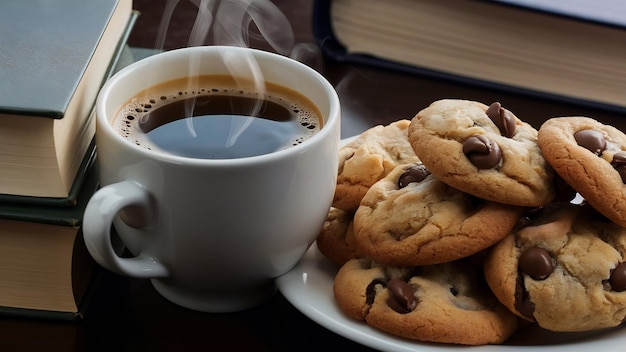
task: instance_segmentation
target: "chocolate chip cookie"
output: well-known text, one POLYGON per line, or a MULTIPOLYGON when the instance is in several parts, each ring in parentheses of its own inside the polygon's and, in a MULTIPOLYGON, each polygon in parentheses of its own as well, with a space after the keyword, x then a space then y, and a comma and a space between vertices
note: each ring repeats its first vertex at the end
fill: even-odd
POLYGON ((608 218, 622 226, 626 226, 626 135, 612 126, 606 125, 588 117, 559 117, 547 120, 539 129, 538 138, 538 143, 545 158, 563 180, 573 188, 590 204, 608 218))
POLYGON ((363 257, 356 244, 353 231, 353 221, 354 213, 337 208, 331 207, 327 217, 316 240, 317 246, 320 252, 336 264, 342 265, 350 259, 363 257))
POLYGON ((488 106, 479 102, 451 99, 445 99, 433 103, 428 107, 420 111, 411 121, 409 128, 409 140, 417 156, 435 176, 453 187, 481 198, 497 202, 522 206, 542 206, 552 201, 555 197, 553 171, 546 162, 537 143, 537 130, 520 119, 496 102, 488 106))
POLYGON ((517 318, 499 303, 483 282, 482 269, 474 267, 470 262, 452 262, 430 266, 410 267, 387 267, 378 265, 372 259, 351 259, 341 267, 334 281, 334 295, 341 310, 353 319, 362 320, 371 326, 394 335, 416 340, 434 342, 471 345, 494 344, 504 342, 517 328, 517 318))
POLYGON ((485 260, 484 269, 487 282, 500 301, 519 317, 535 322, 544 329, 560 332, 586 331, 617 326, 624 322, 626 315, 626 229, 608 220, 589 206, 562 202, 551 204, 539 210, 527 221, 522 223, 508 236, 494 247, 485 260))
POLYGON ((373 185, 366 194, 354 216, 354 235, 356 243, 362 254, 384 265, 403 266, 411 266, 441 263, 469 256, 489 247, 508 235, 523 213, 524 208, 484 200, 458 190, 439 180, 421 163, 399 165, 384 178, 373 185))
POLYGON ((349 211, 355 211, 358 207, 361 200, 371 185, 384 177, 397 165, 407 163, 419 161, 408 141, 408 132, 409 120, 400 120, 385 126, 379 125, 369 129, 339 149, 339 163, 337 183, 333 203, 334 207, 349 211))

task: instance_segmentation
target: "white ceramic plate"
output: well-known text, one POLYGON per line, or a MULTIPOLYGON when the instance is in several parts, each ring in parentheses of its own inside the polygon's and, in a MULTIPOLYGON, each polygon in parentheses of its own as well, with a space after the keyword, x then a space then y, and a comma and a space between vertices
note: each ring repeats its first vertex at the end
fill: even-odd
MULTIPOLYGON (((363 322, 354 320, 344 315, 335 303, 332 290, 334 277, 339 268, 320 253, 314 243, 299 264, 289 272, 277 279, 278 288, 288 301, 304 314, 320 325, 340 335, 363 345, 376 349, 387 351, 436 352, 452 351, 459 352, 459 346, 441 344, 423 343, 395 337, 372 328, 363 322)), ((567 333, 555 334, 533 327, 516 334, 507 345, 498 345, 467 347, 463 349, 500 352, 519 351, 548 351, 587 352, 592 351, 613 352, 624 351, 626 347, 626 328, 618 328, 607 331, 584 334, 567 333)))

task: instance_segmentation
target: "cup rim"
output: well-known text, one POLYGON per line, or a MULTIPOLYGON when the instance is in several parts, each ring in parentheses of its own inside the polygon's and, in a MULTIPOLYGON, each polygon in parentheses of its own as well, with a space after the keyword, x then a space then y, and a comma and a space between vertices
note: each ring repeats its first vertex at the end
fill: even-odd
POLYGON ((243 47, 210 45, 212 46, 195 46, 169 50, 158 53, 132 63, 120 70, 105 82, 97 97, 96 104, 96 113, 97 129, 131 148, 138 153, 150 158, 178 164, 199 165, 209 164, 215 166, 222 164, 230 166, 268 162, 274 160, 305 152, 312 145, 322 143, 333 136, 327 136, 337 129, 337 140, 339 140, 340 116, 340 107, 338 95, 330 82, 318 72, 312 68, 298 61, 286 56, 258 49, 243 47), (227 159, 209 159, 188 157, 154 151, 139 146, 118 134, 111 125, 106 114, 105 99, 115 87, 138 67, 148 65, 169 56, 174 56, 202 50, 212 50, 217 51, 221 50, 244 51, 250 52, 256 57, 271 57, 278 58, 291 65, 307 72, 323 87, 329 100, 329 107, 328 116, 320 130, 309 138, 298 144, 287 148, 269 153, 247 157, 227 159))

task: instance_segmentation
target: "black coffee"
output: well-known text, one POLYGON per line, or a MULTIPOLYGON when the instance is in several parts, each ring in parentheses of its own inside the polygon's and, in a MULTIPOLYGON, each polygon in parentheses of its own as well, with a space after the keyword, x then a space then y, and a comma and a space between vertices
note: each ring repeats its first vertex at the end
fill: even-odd
POLYGON ((186 157, 209 159, 227 159, 247 157, 265 154, 297 145, 316 133, 321 128, 320 115, 315 107, 307 98, 292 90, 272 84, 267 84, 267 93, 260 95, 249 89, 237 88, 232 79, 227 76, 200 76, 193 79, 195 88, 191 90, 180 88, 188 85, 187 80, 176 80, 155 86, 133 98, 119 113, 115 120, 115 125, 121 135, 146 148, 186 157), (154 91, 160 92, 157 96, 154 91))

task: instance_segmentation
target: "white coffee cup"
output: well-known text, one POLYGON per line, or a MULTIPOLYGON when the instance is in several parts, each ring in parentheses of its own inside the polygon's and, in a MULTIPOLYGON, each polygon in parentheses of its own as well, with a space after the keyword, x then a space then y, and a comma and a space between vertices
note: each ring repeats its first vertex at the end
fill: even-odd
POLYGON ((96 106, 96 140, 101 188, 91 199, 84 214, 83 229, 86 245, 93 258, 104 267, 119 274, 139 278, 149 278, 157 291, 171 302, 196 310, 210 312, 229 312, 241 310, 260 304, 275 293, 274 279, 291 269, 301 258, 319 233, 332 201, 336 182, 340 136, 340 107, 336 91, 319 73, 305 65, 284 56, 247 48, 206 46, 180 49, 160 53, 134 63, 119 72, 107 82, 99 94, 96 106), (252 54, 266 80, 295 90, 310 99, 321 112, 324 124, 320 131, 301 144, 268 154, 244 158, 220 160, 186 158, 143 148, 122 137, 112 126, 111 120, 119 109, 133 96, 156 83, 187 76, 190 69, 198 69, 201 74, 227 74, 222 58, 225 52, 232 57, 252 54), (137 207, 146 215, 141 228, 129 227, 119 216, 120 210, 130 206, 137 207), (122 241, 134 256, 130 258, 120 257, 112 245, 112 223, 122 241))

